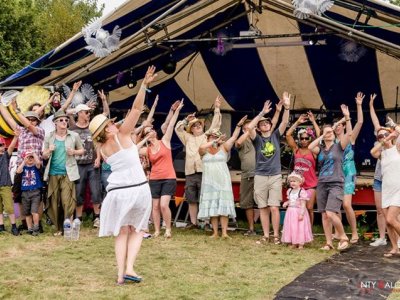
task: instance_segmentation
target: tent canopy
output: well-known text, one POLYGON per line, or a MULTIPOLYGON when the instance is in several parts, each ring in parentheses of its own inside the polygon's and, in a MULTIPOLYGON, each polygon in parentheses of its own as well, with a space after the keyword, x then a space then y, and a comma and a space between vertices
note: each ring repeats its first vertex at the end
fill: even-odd
POLYGON ((314 15, 305 20, 298 20, 293 15, 293 7, 288 0, 221 0, 217 1, 175 0, 128 0, 114 12, 103 18, 103 28, 111 32, 117 24, 122 30, 120 49, 105 58, 97 58, 83 47, 87 46, 81 33, 80 33, 20 71, 0 83, 0 87, 14 86, 71 84, 75 81, 81 80, 108 91, 113 108, 125 108, 129 106, 140 84, 130 90, 126 84, 131 72, 136 79, 142 78, 148 65, 153 64, 159 69, 159 76, 152 89, 152 95, 160 94, 159 110, 167 112, 174 99, 187 98, 184 110, 189 111, 211 108, 216 95, 221 94, 226 100, 222 109, 244 112, 259 110, 267 98, 275 102, 285 89, 295 95, 293 109, 319 109, 324 106, 327 110, 338 110, 341 103, 348 103, 351 109, 355 108, 354 96, 359 91, 378 94, 376 109, 391 109, 395 107, 396 97, 396 88, 399 84, 400 59, 400 11, 398 7, 375 0, 354 0, 336 1, 332 9, 321 16, 314 15), (220 44, 227 49, 233 45, 233 49, 224 55, 216 55, 213 51, 221 34, 230 40, 219 39, 220 44), (172 74, 163 73, 162 66, 171 58, 177 62, 176 71, 172 74), (244 38, 240 31, 249 31, 250 27, 258 29, 258 36, 244 38), (342 53, 349 41, 355 41, 356 52, 342 53), (343 59, 343 55, 352 57, 360 55, 357 62, 349 62, 343 59), (287 46, 291 44, 300 45, 314 43, 310 46, 287 46))

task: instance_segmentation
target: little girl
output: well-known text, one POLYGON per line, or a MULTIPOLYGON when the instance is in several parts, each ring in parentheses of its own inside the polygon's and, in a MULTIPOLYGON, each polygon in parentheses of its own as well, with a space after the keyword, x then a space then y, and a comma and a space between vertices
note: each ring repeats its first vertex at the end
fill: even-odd
POLYGON ((288 177, 290 187, 287 192, 288 201, 283 204, 283 207, 288 207, 285 216, 283 229, 282 242, 290 244, 295 248, 303 249, 304 244, 312 241, 313 239, 309 214, 306 208, 306 203, 310 198, 308 192, 301 187, 304 180, 302 176, 294 172, 292 172, 288 177))

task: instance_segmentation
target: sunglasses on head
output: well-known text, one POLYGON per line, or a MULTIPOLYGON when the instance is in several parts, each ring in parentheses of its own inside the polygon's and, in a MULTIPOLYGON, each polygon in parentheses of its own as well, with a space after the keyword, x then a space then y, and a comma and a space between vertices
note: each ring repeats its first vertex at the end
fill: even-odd
POLYGON ((380 139, 385 138, 389 136, 389 133, 383 133, 385 134, 381 134, 377 135, 377 138, 380 139))
POLYGON ((63 122, 67 123, 70 121, 67 119, 58 119, 58 122, 63 122))

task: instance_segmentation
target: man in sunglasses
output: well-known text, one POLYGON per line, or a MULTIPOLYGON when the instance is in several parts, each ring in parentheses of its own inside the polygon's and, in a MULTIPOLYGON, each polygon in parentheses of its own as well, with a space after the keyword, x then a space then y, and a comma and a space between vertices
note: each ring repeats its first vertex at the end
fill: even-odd
POLYGON ((47 212, 52 222, 58 230, 55 235, 61 235, 64 219, 68 218, 72 219, 74 213, 76 202, 75 181, 80 178, 77 163, 75 156, 83 155, 85 151, 78 134, 72 131, 68 130, 69 119, 64 111, 57 111, 54 116, 53 120, 56 129, 45 137, 43 157, 48 160, 44 175, 44 180, 48 182, 48 189, 46 205, 47 212))
MULTIPOLYGON (((89 127, 91 108, 84 104, 79 104, 75 109, 76 117, 77 115, 76 123, 71 126, 70 130, 76 132, 79 136, 84 149, 85 149, 85 153, 79 156, 76 156, 80 178, 76 185, 76 217, 82 221, 83 207, 86 194, 86 188, 88 183, 90 187, 91 199, 93 206, 94 213, 93 218, 93 227, 98 228, 100 224, 100 207, 102 200, 100 180, 100 156, 96 152, 89 127)), ((101 91, 100 98, 104 95, 101 91)), ((108 107, 107 102, 105 105, 108 107)))

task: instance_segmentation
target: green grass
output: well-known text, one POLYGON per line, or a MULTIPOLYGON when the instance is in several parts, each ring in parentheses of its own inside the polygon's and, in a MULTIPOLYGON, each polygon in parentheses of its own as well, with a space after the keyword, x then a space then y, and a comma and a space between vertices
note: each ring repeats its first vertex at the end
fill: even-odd
POLYGON ((316 241, 302 251, 292 250, 282 245, 255 245, 256 237, 243 237, 241 232, 231 234, 232 240, 211 240, 205 232, 200 230, 186 231, 179 229, 173 229, 173 238, 169 240, 162 238, 144 240, 141 250, 134 269, 145 279, 139 284, 129 284, 120 287, 115 285, 116 275, 116 266, 113 249, 113 238, 97 238, 97 230, 84 228, 81 233, 81 239, 77 242, 67 242, 61 237, 53 237, 50 232, 36 237, 25 235, 15 237, 7 233, 0 235, 0 299, 128 299, 272 299, 275 293, 311 266, 325 259, 335 252, 326 253, 318 250, 323 240, 316 241))

